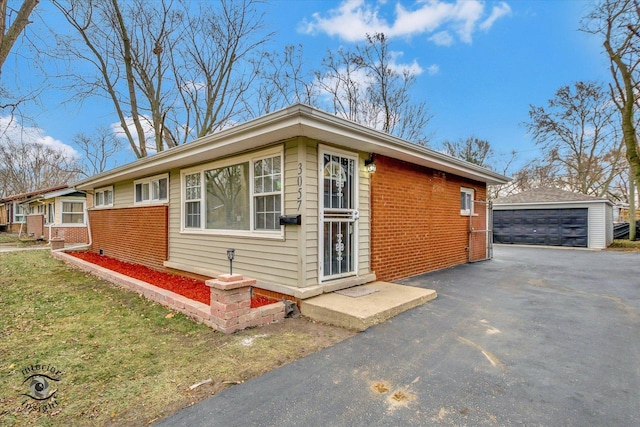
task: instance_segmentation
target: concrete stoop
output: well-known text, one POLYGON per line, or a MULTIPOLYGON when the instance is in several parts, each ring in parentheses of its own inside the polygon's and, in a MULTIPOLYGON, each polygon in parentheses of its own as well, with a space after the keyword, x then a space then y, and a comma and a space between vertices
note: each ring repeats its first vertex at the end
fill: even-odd
POLYGON ((435 290, 426 289, 384 282, 373 282, 360 287, 375 289, 376 292, 357 297, 352 297, 335 293, 330 293, 321 295, 301 301, 301 314, 314 320, 358 331, 364 331, 369 327, 383 322, 403 312, 416 307, 436 298, 437 294, 435 290))

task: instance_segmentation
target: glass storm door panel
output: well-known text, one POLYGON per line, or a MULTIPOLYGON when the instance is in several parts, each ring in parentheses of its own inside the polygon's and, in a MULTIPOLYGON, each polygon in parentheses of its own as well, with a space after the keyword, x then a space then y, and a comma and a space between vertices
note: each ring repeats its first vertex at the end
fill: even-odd
POLYGON ((321 180, 321 234, 321 280, 328 280, 355 275, 356 271, 357 255, 356 222, 358 218, 357 201, 357 158, 325 152, 320 157, 322 163, 321 180))

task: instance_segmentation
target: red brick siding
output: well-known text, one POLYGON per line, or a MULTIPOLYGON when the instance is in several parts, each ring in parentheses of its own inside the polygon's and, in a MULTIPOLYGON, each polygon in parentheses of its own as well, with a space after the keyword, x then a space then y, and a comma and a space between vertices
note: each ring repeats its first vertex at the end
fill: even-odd
POLYGON ((168 206, 152 206, 150 207, 93 210, 89 211, 90 224, 93 241, 91 251, 97 253, 102 249, 105 255, 127 262, 141 264, 157 270, 166 270, 162 263, 167 260, 168 250, 168 206))
POLYGON ((382 156, 375 156, 377 170, 371 177, 371 258, 372 268, 379 280, 395 280, 467 262, 469 257, 468 251, 469 239, 469 216, 460 216, 460 187, 475 188, 475 199, 485 200, 486 196, 486 184, 382 156))
MULTIPOLYGON (((51 226, 51 237, 54 238, 59 237, 64 238, 66 244, 71 244, 88 243, 88 232, 86 227, 73 227, 55 226, 51 226)), ((49 239, 48 229, 45 232, 45 238, 49 239)))

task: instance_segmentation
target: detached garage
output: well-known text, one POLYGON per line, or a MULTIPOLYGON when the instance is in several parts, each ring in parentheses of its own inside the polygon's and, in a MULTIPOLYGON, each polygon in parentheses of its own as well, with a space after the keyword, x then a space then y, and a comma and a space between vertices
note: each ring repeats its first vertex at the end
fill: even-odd
POLYGON ((613 204, 608 200, 552 188, 539 188, 510 196, 497 199, 493 201, 493 229, 494 243, 509 244, 578 247, 596 249, 604 249, 613 241, 613 204))

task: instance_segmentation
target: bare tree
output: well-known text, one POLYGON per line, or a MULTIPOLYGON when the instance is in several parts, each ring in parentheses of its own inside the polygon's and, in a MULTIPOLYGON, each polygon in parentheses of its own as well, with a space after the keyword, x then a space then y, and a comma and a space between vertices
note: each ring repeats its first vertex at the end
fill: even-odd
POLYGON ((530 106, 529 114, 531 121, 525 124, 527 129, 543 152, 542 164, 549 167, 553 172, 559 186, 585 194, 601 197, 608 195, 612 181, 620 172, 620 167, 624 162, 621 144, 614 117, 615 111, 606 92, 596 82, 577 82, 573 89, 569 86, 562 86, 549 101, 547 107, 530 106))
POLYGON ((613 81, 610 85, 610 97, 620 113, 621 120, 622 137, 626 150, 626 154, 631 170, 636 182, 636 188, 640 188, 640 152, 638 143, 636 115, 640 106, 640 6, 636 0, 600 0, 594 7, 591 13, 587 15, 583 21, 583 31, 599 36, 603 41, 604 49, 610 60, 610 69, 613 81))
POLYGON ((160 151, 216 131, 231 124, 242 112, 241 100, 255 75, 249 56, 270 37, 259 34, 262 29, 262 16, 258 9, 258 2, 253 0, 224 0, 214 3, 164 0, 152 3, 142 0, 134 0, 125 3, 118 0, 53 0, 55 4, 75 30, 81 40, 62 39, 65 54, 93 67, 97 75, 75 74, 75 89, 84 97, 98 93, 110 99, 118 116, 123 133, 137 157, 146 157, 150 150, 160 151))
POLYGON ((31 22, 29 18, 31 14, 39 2, 39 0, 24 0, 17 10, 8 6, 9 0, 0 0, 0 74, 1 74, 3 66, 15 43, 20 35, 31 22), (10 24, 9 22, 13 17, 13 20, 10 24))
POLYGON ((257 117, 286 107, 296 103, 301 103, 309 105, 317 105, 318 89, 314 79, 314 73, 305 66, 303 58, 303 45, 287 45, 282 52, 266 52, 255 66, 255 69, 259 70, 259 77, 256 83, 256 93, 252 96, 245 98, 246 109, 252 117, 257 117))
POLYGON ((415 83, 416 75, 410 68, 396 66, 395 61, 396 54, 390 50, 388 37, 381 33, 366 36, 366 44, 356 46, 354 51, 340 49, 334 53, 330 51, 323 61, 324 70, 316 73, 323 91, 329 95, 329 102, 335 113, 349 119, 423 145, 427 145, 429 139, 425 129, 431 118, 425 101, 415 101, 410 94, 415 83))
POLYGON ((425 130, 431 118, 426 102, 417 100, 411 93, 416 80, 416 69, 395 63, 398 53, 390 50, 388 38, 382 33, 367 36, 365 43, 350 49, 342 47, 336 50, 329 50, 322 59, 320 67, 310 74, 304 66, 302 47, 287 46, 283 54, 274 52, 266 55, 261 64, 259 91, 251 99, 258 113, 263 114, 296 102, 302 102, 330 112, 347 119, 423 145, 427 144, 429 137, 425 130))
POLYGON ((447 154, 461 159, 471 163, 485 167, 492 168, 488 160, 494 153, 489 142, 478 138, 472 135, 464 140, 460 139, 456 141, 451 141, 447 140, 443 142, 443 151, 447 154))
POLYGON ((76 179, 81 169, 76 159, 63 151, 47 145, 29 142, 17 142, 6 139, 0 143, 0 196, 23 193, 64 184, 70 184, 76 179))
POLYGON ((74 144, 77 146, 83 155, 84 162, 82 172, 85 176, 89 176, 101 173, 117 165, 114 156, 123 149, 123 141, 119 139, 115 136, 110 128, 103 127, 96 129, 96 134, 90 135, 83 133, 76 134, 73 139, 74 144))

